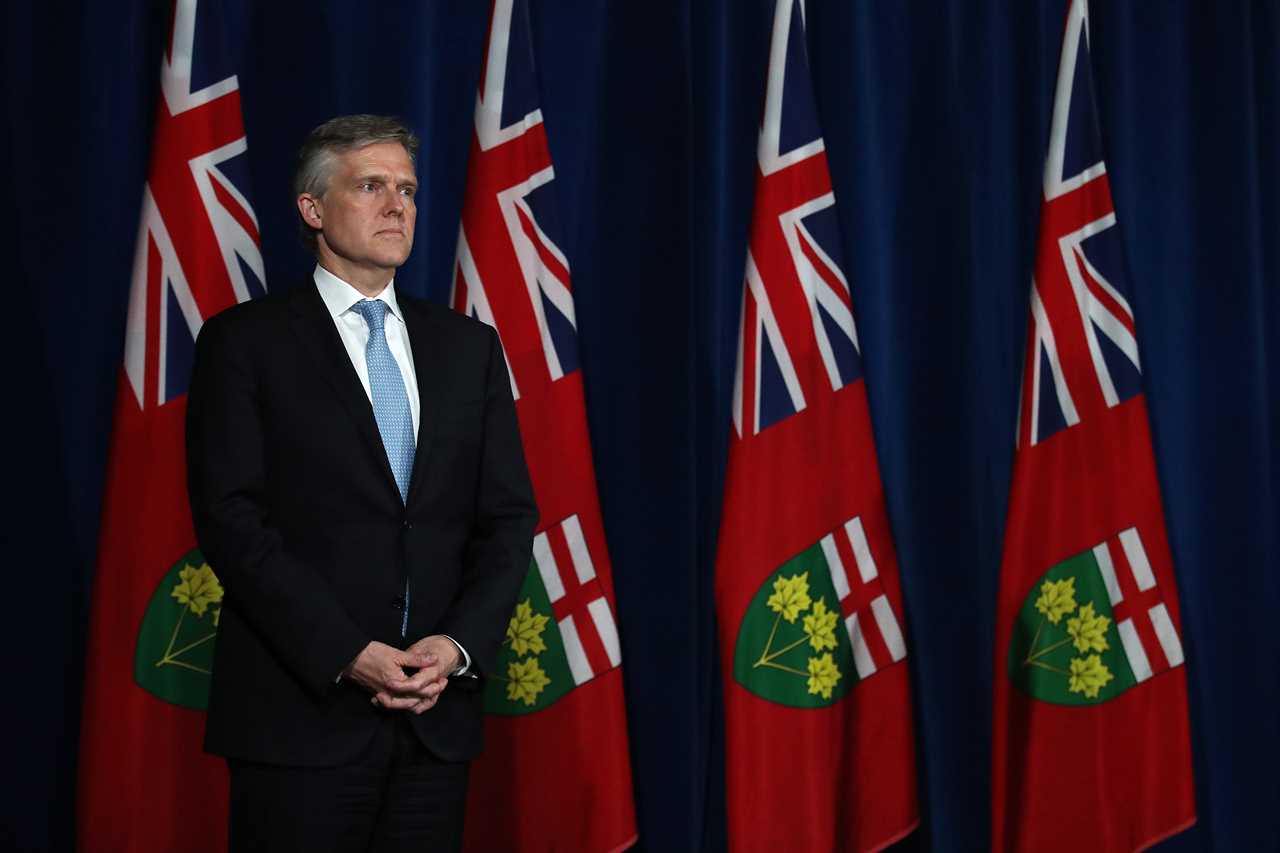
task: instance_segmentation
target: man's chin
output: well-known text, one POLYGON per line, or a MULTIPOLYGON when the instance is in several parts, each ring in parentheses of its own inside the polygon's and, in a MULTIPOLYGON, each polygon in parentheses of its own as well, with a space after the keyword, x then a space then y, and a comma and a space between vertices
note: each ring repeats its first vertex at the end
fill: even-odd
POLYGON ((380 266, 384 268, 398 268, 406 262, 410 254, 411 247, 411 243, 406 243, 402 249, 398 249, 394 251, 386 251, 380 254, 377 260, 380 266))

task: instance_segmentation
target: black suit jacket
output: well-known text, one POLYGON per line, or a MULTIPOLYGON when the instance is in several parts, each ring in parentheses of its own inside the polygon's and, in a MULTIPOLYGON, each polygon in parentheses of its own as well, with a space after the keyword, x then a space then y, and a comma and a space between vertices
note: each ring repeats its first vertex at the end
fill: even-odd
MULTIPOLYGON (((223 756, 298 766, 326 766, 353 760, 367 743, 382 714, 358 686, 334 679, 372 639, 398 647, 430 634, 448 634, 467 649, 482 679, 495 658, 520 585, 528 569, 536 514, 504 360, 493 329, 438 306, 396 295, 409 333, 421 404, 417 448, 407 502, 401 500, 367 396, 313 281, 300 288, 232 307, 207 321, 199 335, 187 414, 188 488, 199 545, 224 587, 204 747, 223 756), (400 635, 406 574, 412 590, 407 640, 400 635)), ((454 678, 436 706, 411 720, 423 744, 444 760, 468 760, 481 749, 479 680, 454 678)))

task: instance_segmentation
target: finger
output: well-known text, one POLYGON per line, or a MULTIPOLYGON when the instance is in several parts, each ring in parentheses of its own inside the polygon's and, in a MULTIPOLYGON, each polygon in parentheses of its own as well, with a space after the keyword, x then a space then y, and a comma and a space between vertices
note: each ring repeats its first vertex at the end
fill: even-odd
POLYGON ((425 687, 436 681, 441 677, 438 671, 433 665, 420 670, 412 676, 407 677, 394 685, 395 692, 402 694, 416 694, 421 695, 425 687))
POLYGON ((443 691, 443 679, 437 679, 426 683, 411 692, 407 690, 395 693, 398 697, 411 698, 415 700, 435 699, 443 691))
POLYGON ((448 684, 447 678, 442 678, 428 686, 427 692, 424 693, 424 697, 419 704, 413 709, 415 713, 419 713, 432 707, 437 703, 448 684))
POLYGON ((371 704, 383 708, 390 710, 399 710, 411 706, 413 702, 421 701, 416 697, 401 697, 395 696, 384 691, 380 691, 370 698, 371 704))
MULTIPOLYGON (((410 705, 419 701, 436 698, 443 689, 444 679, 438 679, 415 686, 411 689, 407 686, 408 682, 401 685, 391 685, 384 688, 379 694, 385 698, 409 703, 410 705)), ((404 707, 402 704, 396 707, 404 707)))
POLYGON ((389 686, 394 685, 397 690, 404 690, 405 686, 419 678, 419 674, 427 670, 432 670, 431 666, 406 672, 397 667, 382 674, 384 683, 389 686))
POLYGON ((396 655, 395 661, 397 665, 403 668, 411 668, 422 669, 436 664, 438 660, 436 655, 432 653, 421 654, 409 652, 402 652, 396 655))
POLYGON ((401 692, 411 677, 396 667, 380 673, 380 689, 385 692, 401 692))
POLYGON ((443 677, 423 688, 423 692, 419 694, 419 704, 412 709, 414 713, 419 713, 435 705, 448 684, 448 679, 443 677))
POLYGON ((377 699, 380 706, 390 710, 407 710, 412 708, 421 700, 417 697, 412 696, 408 697, 395 696, 391 696, 384 694, 378 694, 377 699))

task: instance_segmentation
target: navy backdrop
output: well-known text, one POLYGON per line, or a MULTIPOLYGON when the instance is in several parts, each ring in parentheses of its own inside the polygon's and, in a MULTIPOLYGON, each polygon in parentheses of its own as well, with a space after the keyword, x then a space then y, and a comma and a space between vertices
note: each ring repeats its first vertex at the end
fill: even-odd
MULTIPOLYGON (((993 606, 1008 488, 1040 180, 1065 2, 809 0, 809 43, 861 331, 873 422, 903 573, 926 823, 904 848, 961 851, 987 848, 993 606)), ((532 0, 535 47, 575 294, 592 441, 616 579, 642 846, 647 851, 715 850, 723 845, 719 694, 711 579, 726 447, 736 334, 771 0, 532 0)), ((1159 471, 1182 598, 1200 823, 1161 850, 1262 850, 1280 846, 1279 498, 1280 215, 1280 3, 1094 0, 1091 31, 1109 171, 1128 258, 1159 471)), ((19 716, 5 804, 14 850, 69 847, 81 679, 95 652, 83 646, 103 474, 168 0, 48 0, 7 4, 3 54, 7 124, 1 141, 9 376, 6 692, 19 716)), ((424 136, 418 245, 397 284, 439 301, 447 295, 488 4, 475 0, 362 4, 337 0, 202 3, 202 13, 223 16, 239 65, 255 204, 271 288, 293 281, 308 262, 295 238, 288 182, 293 148, 308 128, 343 111, 402 113, 424 136)))

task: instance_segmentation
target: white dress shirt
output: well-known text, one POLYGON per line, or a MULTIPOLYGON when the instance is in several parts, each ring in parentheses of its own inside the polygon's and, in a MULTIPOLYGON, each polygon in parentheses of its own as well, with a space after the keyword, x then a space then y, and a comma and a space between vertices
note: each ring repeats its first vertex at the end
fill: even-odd
MULTIPOLYGON (((352 309, 355 304, 367 298, 354 287, 317 264, 313 276, 320 295, 332 318, 351 362, 371 403, 373 399, 366 358, 366 351, 370 329, 362 314, 352 309)), ((388 347, 401 373, 409 403, 415 440, 419 429, 420 413, 420 401, 408 331, 400 308, 396 300, 393 278, 375 298, 388 304, 384 329, 388 347)), ((462 664, 452 675, 468 675, 471 661, 468 653, 457 641, 448 637, 461 652, 462 664)))
MULTIPOLYGON (((329 311, 352 364, 370 401, 372 397, 366 358, 369 328, 363 316, 353 309, 353 305, 367 298, 352 286, 317 264, 313 276, 321 297, 329 311)), ((413 430, 416 441, 420 418, 420 401, 409 337, 402 313, 395 296, 394 279, 374 299, 384 302, 388 307, 384 326, 387 344, 403 378, 411 413, 413 430)))

